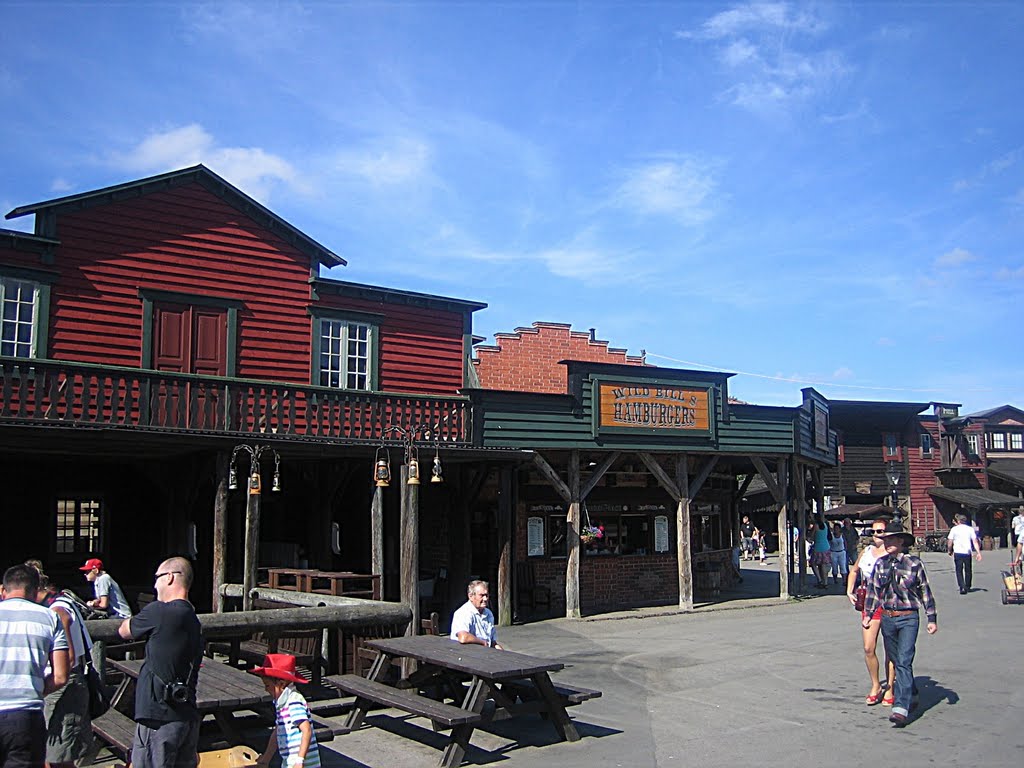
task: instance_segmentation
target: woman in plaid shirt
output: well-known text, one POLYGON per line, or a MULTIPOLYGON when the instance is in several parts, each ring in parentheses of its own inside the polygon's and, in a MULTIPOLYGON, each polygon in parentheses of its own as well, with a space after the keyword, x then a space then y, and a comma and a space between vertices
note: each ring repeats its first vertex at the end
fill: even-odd
POLYGON ((922 562, 919 558, 906 553, 907 546, 915 539, 898 524, 889 523, 881 537, 887 554, 877 561, 868 584, 862 623, 867 628, 876 609, 882 609, 881 630, 887 655, 895 667, 895 697, 890 721, 898 728, 907 724, 914 686, 913 665, 920 622, 920 610, 924 611, 927 621, 926 631, 933 635, 937 630, 937 617, 935 603, 922 562))

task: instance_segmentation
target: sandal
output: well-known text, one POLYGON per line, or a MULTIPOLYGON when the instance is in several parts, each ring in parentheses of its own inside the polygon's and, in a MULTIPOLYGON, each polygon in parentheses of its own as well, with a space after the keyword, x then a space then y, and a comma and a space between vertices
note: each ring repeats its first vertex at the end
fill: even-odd
POLYGON ((894 703, 894 695, 891 690, 882 698, 881 702, 882 706, 892 707, 894 703))
POLYGON ((873 706, 878 704, 882 698, 883 693, 881 690, 876 694, 873 695, 869 694, 866 698, 864 703, 868 706, 873 706))

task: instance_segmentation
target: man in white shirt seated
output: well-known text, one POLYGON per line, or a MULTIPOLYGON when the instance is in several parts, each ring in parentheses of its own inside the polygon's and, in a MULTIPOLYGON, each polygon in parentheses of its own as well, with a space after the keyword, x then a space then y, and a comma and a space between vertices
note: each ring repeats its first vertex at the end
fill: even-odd
POLYGON ((452 616, 450 639, 466 644, 478 644, 502 650, 502 646, 497 642, 496 631, 493 614, 488 608, 489 598, 489 586, 486 581, 476 580, 469 583, 467 591, 468 599, 452 616))

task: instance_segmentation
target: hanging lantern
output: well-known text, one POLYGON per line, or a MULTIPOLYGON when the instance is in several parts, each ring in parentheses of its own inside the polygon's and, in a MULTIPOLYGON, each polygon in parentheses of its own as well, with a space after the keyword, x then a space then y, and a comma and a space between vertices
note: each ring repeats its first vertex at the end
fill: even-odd
POLYGON ((383 448, 378 448, 376 454, 376 458, 374 470, 374 478, 376 487, 382 488, 389 487, 391 476, 389 462, 386 450, 383 448))
POLYGON ((261 478, 258 470, 254 470, 250 476, 249 481, 249 495, 260 495, 261 491, 261 478))
POLYGON ((431 483, 443 483, 443 478, 441 461, 439 455, 435 455, 431 472, 431 483))
POLYGON ((228 490, 237 490, 238 486, 237 470, 235 464, 232 462, 229 467, 228 482, 228 490))
POLYGON ((407 485, 420 485, 420 479, 418 458, 418 454, 415 447, 410 447, 408 454, 409 457, 407 465, 408 475, 407 485))

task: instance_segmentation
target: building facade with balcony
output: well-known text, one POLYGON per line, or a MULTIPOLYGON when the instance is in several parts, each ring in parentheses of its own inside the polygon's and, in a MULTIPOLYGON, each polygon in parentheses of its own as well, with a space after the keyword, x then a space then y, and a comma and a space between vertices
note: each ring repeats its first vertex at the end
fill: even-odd
MULTIPOLYGON (((465 553, 451 543, 472 501, 464 486, 481 468, 481 451, 473 451, 471 403, 460 392, 469 374, 472 316, 482 303, 321 278, 319 268, 343 266, 346 261, 202 166, 16 208, 7 217, 35 215, 34 233, 0 230, 0 428, 6 487, 0 561, 9 564, 37 556, 68 587, 84 587, 76 568, 86 557, 99 556, 124 587, 150 589, 152 567, 170 553, 187 553, 197 565, 196 604, 207 608, 213 600, 215 582, 241 580, 245 492, 226 490, 228 469, 235 446, 266 444, 279 454, 280 493, 263 488, 259 564, 382 572, 387 596, 400 591, 399 549, 406 495, 398 486, 398 466, 411 453, 422 452, 426 477, 417 501, 424 566, 454 569, 453 579, 461 578, 465 553), (397 478, 389 487, 374 489, 374 462, 387 458, 397 478), (444 464, 444 483, 427 483, 435 455, 444 464)), ((487 451, 488 469, 505 459, 487 451)))

